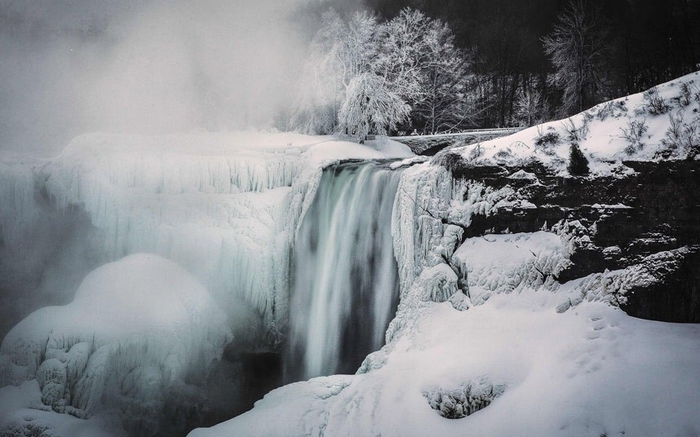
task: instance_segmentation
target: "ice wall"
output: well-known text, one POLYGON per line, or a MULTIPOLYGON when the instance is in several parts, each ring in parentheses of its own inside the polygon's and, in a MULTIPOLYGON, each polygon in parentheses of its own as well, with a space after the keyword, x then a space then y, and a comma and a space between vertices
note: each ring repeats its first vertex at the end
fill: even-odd
POLYGON ((303 172, 301 155, 273 149, 246 147, 244 139, 237 143, 226 137, 207 136, 137 137, 106 135, 89 135, 76 138, 61 155, 48 166, 46 188, 61 209, 78 204, 88 213, 94 226, 104 234, 104 252, 108 259, 116 259, 129 253, 142 252, 156 253, 185 266, 204 282, 223 306, 234 313, 240 301, 246 302, 272 324, 279 321, 282 316, 273 303, 285 290, 288 212, 292 182, 303 172))
POLYGON ((33 169, 41 162, 37 160, 26 158, 0 156, 0 204, 2 208, 0 212, 0 243, 11 248, 15 251, 15 256, 23 256, 28 248, 22 245, 22 241, 26 241, 27 233, 31 232, 33 225, 37 220, 39 215, 39 209, 35 201, 35 181, 33 169))
POLYGON ((401 172, 373 162, 360 164, 352 163, 333 166, 324 171, 316 197, 305 216, 296 239, 293 260, 293 286, 291 300, 288 377, 306 379, 317 376, 338 373, 354 373, 366 354, 383 346, 386 327, 393 315, 398 295, 397 269, 392 246, 391 219, 395 195, 401 172))

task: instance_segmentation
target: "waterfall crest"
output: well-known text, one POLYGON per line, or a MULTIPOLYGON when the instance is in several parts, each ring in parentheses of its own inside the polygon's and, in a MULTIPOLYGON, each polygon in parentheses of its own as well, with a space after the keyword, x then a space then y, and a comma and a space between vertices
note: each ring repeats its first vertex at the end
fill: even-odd
POLYGON ((324 171, 317 194, 302 223, 295 243, 287 373, 287 379, 303 379, 335 373, 354 373, 365 356, 383 345, 386 328, 395 311, 398 299, 397 265, 394 257, 391 230, 393 204, 400 177, 400 171, 392 170, 379 162, 345 163, 333 166, 324 171))

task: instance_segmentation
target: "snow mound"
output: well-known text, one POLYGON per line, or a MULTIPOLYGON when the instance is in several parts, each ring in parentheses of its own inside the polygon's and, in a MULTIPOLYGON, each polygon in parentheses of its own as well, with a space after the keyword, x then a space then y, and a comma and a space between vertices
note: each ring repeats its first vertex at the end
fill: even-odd
POLYGON ((0 349, 4 364, 3 373, 21 374, 16 368, 24 368, 26 377, 37 379, 41 392, 41 402, 56 411, 84 418, 104 411, 118 414, 128 424, 148 428, 161 414, 168 397, 191 395, 203 381, 212 362, 220 358, 223 348, 232 338, 225 314, 220 310, 204 287, 191 275, 174 263, 154 255, 135 254, 118 261, 101 266, 86 277, 76 292, 73 302, 61 307, 46 307, 32 313, 7 334, 0 349))
POLYGON ((695 72, 641 93, 602 103, 588 110, 568 118, 546 123, 526 129, 512 135, 472 145, 458 147, 452 150, 474 164, 498 164, 521 165, 531 160, 536 160, 546 164, 566 175, 570 144, 578 144, 590 163, 591 172, 598 174, 609 174, 616 171, 616 163, 626 160, 696 159, 700 157, 700 85, 700 72, 695 72))

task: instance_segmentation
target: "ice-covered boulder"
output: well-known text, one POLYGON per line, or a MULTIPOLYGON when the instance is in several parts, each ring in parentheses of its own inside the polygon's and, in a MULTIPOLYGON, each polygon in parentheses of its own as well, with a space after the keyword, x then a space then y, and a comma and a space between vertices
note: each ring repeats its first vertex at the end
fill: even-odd
POLYGON ((198 390, 205 382, 208 370, 214 361, 220 358, 225 345, 233 339, 226 315, 217 306, 207 291, 194 277, 172 261, 151 254, 136 254, 97 268, 84 279, 70 304, 59 307, 46 307, 34 312, 13 328, 6 336, 0 349, 3 358, 1 372, 6 380, 20 376, 38 380, 42 403, 56 411, 84 418, 97 413, 117 414, 130 427, 146 430, 155 428, 165 412, 166 402, 198 403, 201 394, 198 390))

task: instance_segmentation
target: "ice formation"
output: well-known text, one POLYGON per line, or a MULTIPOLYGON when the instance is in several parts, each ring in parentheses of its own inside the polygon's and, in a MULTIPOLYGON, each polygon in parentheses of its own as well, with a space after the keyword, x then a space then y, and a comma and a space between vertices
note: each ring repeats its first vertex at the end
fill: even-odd
POLYGON ((184 265, 202 281, 226 310, 235 313, 242 300, 263 317, 268 330, 277 330, 286 325, 290 248, 301 216, 312 200, 324 166, 339 159, 375 159, 412 156, 407 147, 388 141, 377 141, 367 147, 326 137, 315 137, 293 134, 262 134, 253 132, 229 134, 193 134, 149 137, 101 134, 78 136, 63 152, 43 169, 46 190, 61 209, 75 204, 86 211, 92 223, 100 231, 105 261, 114 260, 131 253, 144 252, 155 253, 184 265))
MULTIPOLYGON (((209 301, 211 314, 191 314, 193 320, 186 319, 165 294, 145 303, 136 295, 104 292, 84 292, 89 283, 115 279, 96 272, 87 277, 70 306, 38 309, 7 334, 0 356, 0 385, 23 383, 37 379, 40 405, 29 406, 85 417, 108 410, 118 412, 129 426, 152 430, 162 415, 172 414, 185 421, 202 409, 205 398, 200 390, 208 362, 220 355, 233 327, 253 339, 262 350, 278 347, 288 325, 292 244, 300 222, 319 186, 323 168, 339 161, 413 157, 408 147, 381 138, 364 146, 330 137, 315 137, 293 134, 234 133, 230 134, 196 134, 144 137, 94 133, 76 138, 58 157, 44 161, 9 158, 0 159, 0 242, 8 257, 22 254, 8 248, 10 244, 31 248, 33 220, 47 211, 61 210, 69 220, 75 210, 88 221, 82 230, 89 235, 96 262, 109 262, 128 256, 116 266, 134 263, 128 255, 141 252, 155 255, 137 255, 149 265, 151 257, 158 255, 182 266, 208 289, 216 306, 224 310, 225 321, 209 301), (170 310, 182 320, 163 320, 164 326, 148 326, 147 320, 157 320, 170 310), (106 311, 111 307, 133 307, 133 302, 142 302, 133 309, 135 315, 106 311), (138 323, 119 324, 118 313, 128 321, 140 317, 138 323), (155 303, 159 298, 168 302, 159 309, 155 303), (160 407, 171 409, 166 413, 156 412, 160 407)), ((387 301, 375 304, 377 326, 388 322, 387 301)), ((153 285, 148 273, 139 270, 133 277, 153 285)), ((374 337, 383 337, 382 328, 375 329, 374 337)), ((35 411, 25 417, 46 417, 35 411)), ((13 392, 9 386, 2 389, 4 394, 13 392)), ((123 288, 133 289, 120 278, 123 288)), ((55 419, 47 428, 56 429, 55 419)), ((158 268, 150 276, 159 277, 158 268)), ((114 269, 114 263, 102 268, 114 269)))
POLYGON ((36 311, 17 325, 5 336, 0 352, 4 356, 2 374, 7 378, 36 378, 39 384, 42 403, 55 411, 79 417, 88 417, 98 413, 113 413, 119 416, 127 429, 144 434, 157 429, 168 403, 177 398, 184 403, 193 402, 212 362, 220 358, 224 347, 232 338, 226 315, 220 310, 204 287, 191 275, 171 261, 149 254, 136 254, 98 268, 87 276, 76 292, 73 302, 63 307, 46 307, 36 311))
POLYGON ((16 256, 22 256, 28 248, 23 246, 22 241, 26 241, 27 234, 31 232, 34 224, 38 218, 39 210, 35 201, 35 177, 33 168, 42 164, 38 160, 13 156, 4 157, 0 155, 0 204, 2 208, 0 216, 0 240, 3 244, 12 248, 16 256))
POLYGON ((46 170, 49 176, 45 187, 61 208, 77 203, 87 211, 93 224, 104 234, 104 249, 107 259, 115 259, 135 251, 156 253, 186 266, 215 293, 216 299, 228 308, 237 304, 235 298, 246 300, 270 322, 278 321, 273 302, 284 290, 285 272, 275 271, 287 264, 286 226, 295 220, 287 216, 292 182, 304 171, 304 162, 294 148, 257 150, 239 145, 224 137, 173 137, 159 138, 99 136, 77 137, 46 170))
POLYGON ((391 231, 391 219, 393 203, 401 172, 372 163, 363 164, 351 163, 330 167, 324 173, 314 201, 305 215, 295 242, 294 257, 294 284, 291 297, 289 348, 290 371, 304 379, 336 373, 353 373, 367 353, 381 348, 388 323, 393 314, 398 296, 398 286, 391 231))

